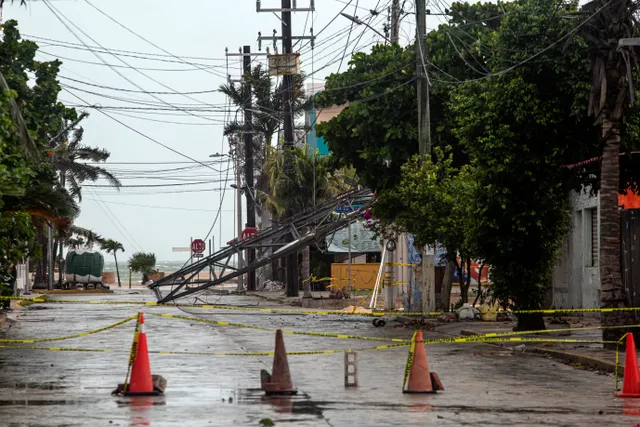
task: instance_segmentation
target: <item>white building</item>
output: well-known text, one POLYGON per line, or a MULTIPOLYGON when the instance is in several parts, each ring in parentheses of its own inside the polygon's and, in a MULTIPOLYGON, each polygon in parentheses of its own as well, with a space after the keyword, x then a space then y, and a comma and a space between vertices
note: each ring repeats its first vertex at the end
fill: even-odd
POLYGON ((553 308, 595 308, 600 306, 600 280, 598 263, 600 226, 599 201, 599 196, 591 196, 588 190, 579 193, 575 192, 570 193, 569 201, 571 213, 570 228, 561 249, 553 276, 553 308))

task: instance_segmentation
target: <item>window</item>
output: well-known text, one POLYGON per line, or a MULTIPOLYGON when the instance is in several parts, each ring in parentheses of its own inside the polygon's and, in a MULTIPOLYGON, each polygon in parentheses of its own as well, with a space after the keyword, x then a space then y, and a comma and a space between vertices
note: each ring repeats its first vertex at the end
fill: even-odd
POLYGON ((590 238, 591 242, 590 247, 591 251, 590 262, 591 267, 598 266, 599 262, 598 229, 598 221, 597 208, 592 208, 594 209, 590 209, 591 217, 591 234, 590 238))

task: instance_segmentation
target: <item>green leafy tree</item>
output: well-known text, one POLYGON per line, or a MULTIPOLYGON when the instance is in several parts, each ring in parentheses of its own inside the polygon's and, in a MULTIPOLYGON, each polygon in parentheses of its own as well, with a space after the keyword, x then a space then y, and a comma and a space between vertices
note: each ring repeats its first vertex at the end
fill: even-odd
MULTIPOLYGON (((294 147, 290 170, 285 173, 285 164, 286 152, 269 146, 260 180, 262 183, 261 187, 267 189, 257 191, 258 199, 265 209, 271 213, 274 219, 279 220, 300 212, 322 202, 327 198, 335 196, 352 188, 356 181, 355 175, 352 170, 342 169, 331 174, 328 166, 328 158, 320 158, 317 152, 310 156, 308 147, 294 147)), ((310 249, 308 245, 302 252, 302 275, 304 282, 305 296, 310 296, 310 282, 306 279, 310 278, 310 249)))
POLYGON ((330 75, 327 79, 324 90, 316 96, 315 101, 320 108, 338 105, 347 105, 337 116, 316 126, 317 134, 323 137, 332 153, 331 165, 334 169, 353 167, 364 184, 373 189, 388 189, 396 185, 400 179, 402 165, 417 153, 417 130, 414 119, 417 115, 415 89, 412 83, 415 76, 415 51, 412 47, 404 48, 394 45, 373 45, 371 53, 358 52, 351 57, 349 69, 343 73, 330 75))
POLYGON ((101 242, 101 249, 106 251, 108 253, 113 253, 116 267, 116 271, 118 282, 118 286, 121 287, 121 282, 119 272, 117 257, 117 251, 125 252, 124 247, 120 242, 110 239, 106 239, 101 242))
MULTIPOLYGON (((566 204, 566 189, 563 185, 561 166, 597 147, 597 138, 587 118, 585 104, 589 88, 584 42, 579 38, 572 39, 561 49, 547 49, 574 28, 573 21, 564 18, 564 3, 555 1, 533 3, 522 0, 505 5, 507 12, 490 46, 494 53, 486 63, 494 77, 459 86, 449 103, 456 115, 457 133, 476 168, 477 189, 471 203, 476 224, 473 238, 478 249, 492 269, 491 273, 494 295, 505 305, 520 309, 538 309, 542 306, 555 264, 557 252, 567 229, 569 215, 566 204), (500 71, 519 64, 507 74, 500 71), (535 61, 527 61, 535 54, 535 61)), ((518 327, 522 329, 544 329, 544 323, 539 315, 518 316, 518 327)))
MULTIPOLYGON (((396 197, 401 191, 402 167, 410 158, 418 153, 417 136, 417 101, 413 81, 416 74, 416 52, 414 46, 406 47, 378 45, 373 48, 370 54, 360 53, 353 56, 348 70, 328 77, 325 90, 315 98, 319 106, 346 105, 345 109, 335 118, 318 126, 318 134, 323 136, 333 154, 333 168, 345 165, 353 166, 364 183, 377 192, 378 200, 374 212, 384 230, 398 229, 393 226, 394 219, 405 211, 407 202, 396 197)), ((455 119, 448 101, 458 82, 478 76, 467 63, 486 60, 486 51, 479 59, 474 56, 492 37, 504 13, 499 6, 489 3, 466 4, 454 2, 448 12, 450 16, 448 22, 428 34, 429 57, 425 62, 431 81, 431 106, 432 140, 435 147, 448 148, 453 157, 452 167, 458 169, 469 162, 467 154, 453 132, 455 119), (457 48, 453 41, 462 47, 457 48)), ((447 247, 447 271, 452 273, 445 276, 442 301, 447 300, 459 247, 447 247)))
POLYGON ((4 213, 0 216, 0 295, 5 296, 11 295, 11 285, 16 279, 14 272, 14 267, 29 257, 38 255, 39 248, 35 244, 35 240, 36 230, 32 222, 29 214, 22 212, 4 213))
POLYGON ((67 108, 56 99, 61 87, 56 80, 61 62, 40 62, 35 60, 37 46, 34 42, 22 40, 15 21, 11 20, 2 25, 3 36, 0 42, 0 87, 4 87, 3 98, 8 107, 3 109, 3 119, 0 125, 3 145, 0 156, 0 188, 7 187, 1 183, 9 180, 15 184, 15 192, 10 194, 0 189, 0 210, 11 212, 28 212, 33 217, 38 233, 36 238, 39 245, 43 246, 44 257, 36 262, 36 285, 44 282, 45 268, 43 261, 46 257, 45 228, 51 225, 58 228, 68 227, 79 211, 78 207, 59 182, 50 162, 52 140, 64 130, 64 123, 77 119, 76 110, 67 108), (34 74, 34 79, 29 77, 29 72, 34 74))
MULTIPOLYGON (((472 242, 469 238, 472 234, 474 223, 469 206, 469 200, 474 196, 475 190, 474 169, 468 165, 464 166, 459 170, 453 167, 453 155, 436 148, 433 162, 430 155, 423 158, 415 156, 401 168, 402 177, 394 192, 384 192, 378 199, 374 208, 374 214, 381 212, 378 217, 396 225, 399 230, 410 232, 414 235, 416 244, 421 247, 427 245, 434 246, 439 243, 454 257, 453 261, 462 279, 462 262, 458 263, 456 255, 460 254, 460 259, 465 261, 467 266, 476 255, 472 242), (385 218, 385 212, 389 211, 388 206, 393 206, 396 213, 393 217, 385 218)), ((461 302, 468 302, 468 293, 470 281, 460 281, 461 302)), ((450 294, 450 289, 441 292, 441 309, 448 310, 450 294)))
POLYGON ((148 282, 150 275, 154 273, 156 264, 156 259, 155 254, 151 253, 135 252, 128 261, 128 266, 135 272, 142 274, 142 279, 143 283, 148 282))

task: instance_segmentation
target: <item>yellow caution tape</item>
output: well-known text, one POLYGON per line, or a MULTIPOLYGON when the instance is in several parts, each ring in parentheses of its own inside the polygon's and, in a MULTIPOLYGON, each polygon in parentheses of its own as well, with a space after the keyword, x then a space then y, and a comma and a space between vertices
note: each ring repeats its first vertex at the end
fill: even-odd
MULTIPOLYGON (((541 340, 536 338, 510 338, 524 335, 549 333, 558 332, 573 332, 585 330, 629 328, 640 328, 640 324, 635 325, 613 326, 598 326, 579 328, 574 328, 552 329, 532 331, 515 331, 491 333, 461 337, 453 337, 430 340, 425 342, 425 344, 434 344, 468 342, 493 342, 504 338, 504 343, 509 341, 516 342, 522 341, 541 340)), ((282 330, 283 334, 311 336, 355 340, 380 341, 386 341, 402 343, 410 343, 409 340, 394 338, 374 337, 358 336, 342 334, 307 331, 300 331, 282 330)), ((168 314, 160 314, 150 313, 155 316, 191 321, 229 327, 235 327, 272 332, 277 331, 275 329, 229 322, 220 321, 168 314)), ((601 343, 603 341, 589 341, 568 339, 562 342, 595 342, 601 343)), ((547 338, 540 342, 550 341, 547 338)), ((553 340, 550 342, 561 342, 557 340, 553 340)))
MULTIPOLYGON (((414 359, 414 356, 416 344, 416 340, 417 332, 415 332, 411 340, 409 352, 405 369, 404 378, 402 388, 404 389, 412 367, 414 359)), ((420 344, 423 345, 425 344, 420 344)))
MULTIPOLYGON (((556 339, 516 338, 498 338, 478 340, 473 340, 465 338, 459 338, 449 342, 461 343, 496 342, 532 342, 543 343, 547 342, 560 343, 617 343, 614 341, 582 340, 556 339)), ((36 350, 51 351, 74 352, 118 353, 126 353, 126 350, 99 349, 79 348, 49 347, 17 346, 0 346, 0 349, 23 350, 36 350)), ((199 352, 157 351, 148 351, 152 354, 167 355, 191 355, 214 356, 273 356, 275 352, 249 352, 245 353, 231 352, 199 352)), ((287 355, 311 355, 343 353, 345 349, 330 349, 332 350, 300 351, 287 352, 287 355)), ((408 343, 403 343, 355 349, 352 351, 375 351, 400 348, 403 347, 408 347, 412 344, 408 343)), ((443 343, 443 340, 426 340, 421 343, 426 345, 443 343)))
POLYGON ((131 370, 137 354, 138 347, 139 337, 141 330, 141 319, 143 315, 142 313, 138 313, 137 317, 137 321, 134 333, 134 338, 132 343, 132 347, 131 347, 127 373, 124 381, 123 390, 125 392, 127 391, 128 383, 130 376, 131 370))
MULTIPOLYGON (((113 301, 91 300, 54 300, 39 298, 12 297, 0 296, 0 301, 5 300, 10 300, 29 301, 35 303, 79 304, 124 305, 135 305, 169 307, 187 307, 207 309, 229 310, 254 312, 275 313, 283 313, 305 315, 350 315, 379 317, 392 315, 411 316, 432 316, 446 314, 443 312, 384 312, 362 313, 353 313, 337 311, 307 311, 287 309, 273 309, 246 307, 242 307, 219 305, 195 304, 162 304, 158 302, 152 301, 141 302, 137 301, 113 301)), ((517 315, 520 314, 541 314, 546 315, 576 313, 599 313, 628 312, 640 311, 640 307, 626 307, 624 308, 588 308, 574 309, 524 310, 502 311, 501 313, 517 315)))
POLYGON ((384 266, 397 266, 414 267, 418 265, 418 264, 407 263, 388 262, 384 264, 386 265, 384 266))
MULTIPOLYGON (((407 340, 395 338, 369 337, 357 336, 341 334, 306 331, 300 331, 282 330, 283 334, 294 335, 302 335, 333 338, 359 340, 379 341, 402 342, 408 342, 407 340)), ((223 321, 219 321, 169 314, 161 314, 149 313, 155 316, 169 318, 191 321, 216 325, 221 326, 234 327, 257 330, 272 332, 277 331, 275 329, 236 323, 223 321)))
MULTIPOLYGON (((438 315, 442 312, 420 313, 386 312, 360 313, 354 313, 338 311, 308 311, 288 309, 261 308, 218 305, 198 304, 163 304, 153 301, 142 302, 136 301, 112 301, 90 300, 53 300, 38 298, 22 298, 22 300, 26 300, 37 303, 72 304, 105 305, 141 305, 149 307, 178 307, 208 309, 255 312, 270 313, 276 314, 280 313, 304 315, 328 315, 349 316, 351 315, 369 317, 379 317, 393 315, 438 315)), ((10 299, 10 300, 17 299, 16 297, 0 297, 0 301, 10 299)))
POLYGON ((73 335, 64 336, 60 337, 44 338, 24 339, 0 339, 0 343, 36 343, 43 342, 58 341, 82 337, 94 334, 108 330, 124 324, 130 321, 135 319, 137 315, 126 318, 126 319, 107 326, 94 330, 73 335))

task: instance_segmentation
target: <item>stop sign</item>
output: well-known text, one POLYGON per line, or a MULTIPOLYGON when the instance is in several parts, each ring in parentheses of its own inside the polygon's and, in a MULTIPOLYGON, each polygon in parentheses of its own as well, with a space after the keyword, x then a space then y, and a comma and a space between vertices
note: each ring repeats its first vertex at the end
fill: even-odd
POLYGON ((194 239, 191 245, 191 249, 193 253, 202 253, 206 250, 206 246, 205 242, 201 239, 194 239))

